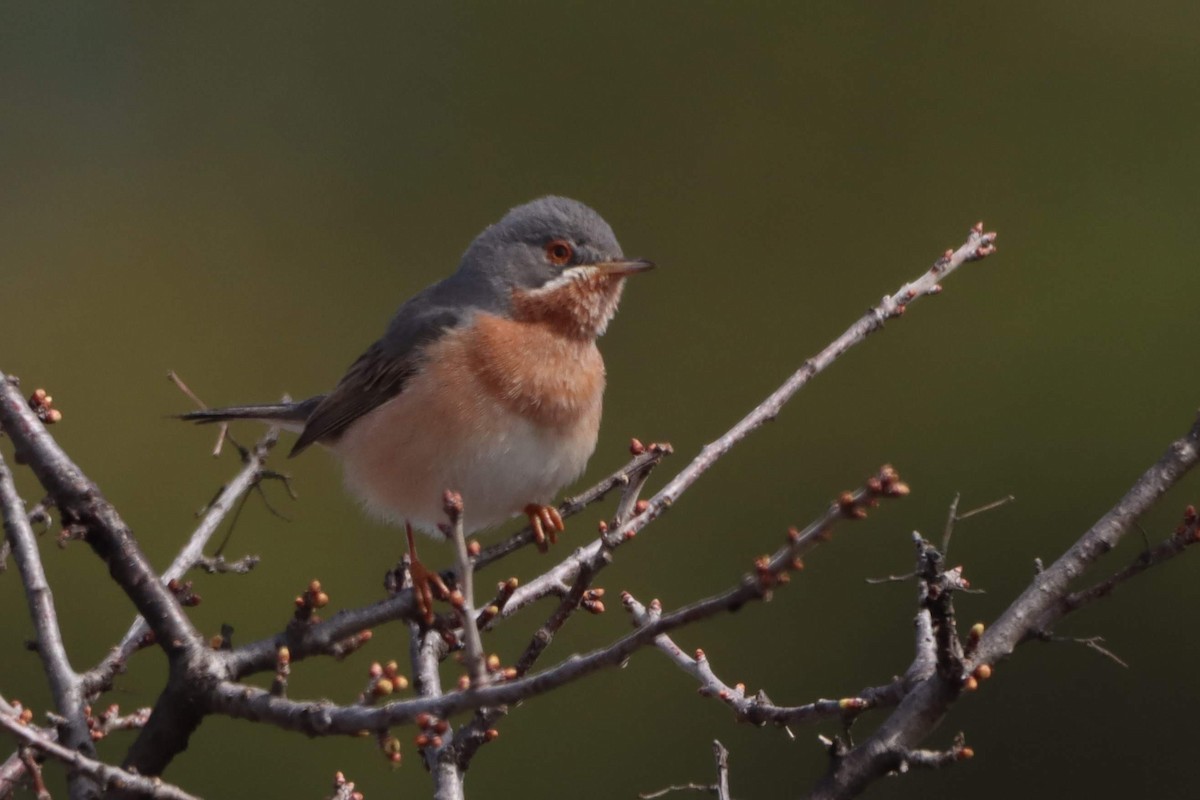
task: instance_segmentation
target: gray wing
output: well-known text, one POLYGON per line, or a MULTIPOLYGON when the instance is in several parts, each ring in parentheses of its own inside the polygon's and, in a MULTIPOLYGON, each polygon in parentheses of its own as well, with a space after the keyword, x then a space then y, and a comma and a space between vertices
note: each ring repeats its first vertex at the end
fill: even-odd
POLYGON ((334 389, 318 403, 306 420, 304 429, 288 456, 295 456, 314 442, 337 438, 352 422, 401 393, 407 381, 420 368, 425 347, 449 330, 460 325, 468 318, 470 309, 429 306, 427 298, 419 295, 400 309, 383 338, 372 344, 365 353, 354 362, 334 389))

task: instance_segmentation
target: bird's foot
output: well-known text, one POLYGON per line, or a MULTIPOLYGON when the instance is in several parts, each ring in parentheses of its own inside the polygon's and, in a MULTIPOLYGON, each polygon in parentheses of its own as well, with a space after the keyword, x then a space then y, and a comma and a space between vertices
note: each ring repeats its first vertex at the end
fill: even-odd
POLYGON ((565 526, 562 518, 557 509, 552 506, 530 503, 524 507, 523 512, 527 515, 534 534, 534 540, 540 552, 546 552, 549 544, 557 543, 557 533, 565 531, 565 526))
POLYGON ((432 623, 434 618, 432 605, 434 598, 445 599, 449 597, 450 592, 443 578, 436 572, 430 570, 419 560, 411 525, 406 523, 406 530, 409 548, 409 558, 408 571, 418 612, 427 625, 432 623))

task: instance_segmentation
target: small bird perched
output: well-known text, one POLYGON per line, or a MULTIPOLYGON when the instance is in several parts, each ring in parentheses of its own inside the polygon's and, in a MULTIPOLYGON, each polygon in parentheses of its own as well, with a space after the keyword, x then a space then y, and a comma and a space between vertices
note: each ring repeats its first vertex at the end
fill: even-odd
MULTIPOLYGON (((559 489, 581 476, 597 441, 606 371, 596 343, 616 311, 626 276, 652 268, 651 261, 625 258, 610 226, 591 207, 567 198, 548 196, 515 208, 471 242, 454 274, 418 293, 399 308, 382 337, 354 362, 332 392, 301 401, 210 409, 183 414, 182 418, 202 422, 256 419, 301 431, 290 455, 294 456, 315 442, 328 446, 343 462, 346 485, 373 515, 407 527, 413 560, 417 565, 412 526, 438 536, 445 490, 459 491, 464 501, 463 527, 468 534, 522 513, 528 515, 539 544, 564 526, 551 502, 559 489)), ((414 582, 428 573, 413 566, 414 582)))

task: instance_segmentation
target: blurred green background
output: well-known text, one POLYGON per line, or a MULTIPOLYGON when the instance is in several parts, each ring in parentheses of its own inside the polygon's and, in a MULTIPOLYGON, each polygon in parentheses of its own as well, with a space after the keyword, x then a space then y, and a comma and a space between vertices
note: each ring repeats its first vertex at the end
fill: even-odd
MULTIPOLYGON (((578 619, 549 651, 546 663, 609 641, 629 628, 615 594, 623 588, 673 607, 731 585, 758 555, 884 462, 896 463, 914 493, 840 533, 774 601, 678 634, 681 646, 705 648, 719 673, 786 704, 846 695, 902 671, 911 657, 912 586, 865 586, 863 578, 908 570, 913 529, 937 536, 955 491, 966 509, 1012 492, 1017 503, 961 525, 950 557, 984 593, 959 600, 962 621, 991 620, 1030 579, 1034 556, 1050 560, 1077 538, 1190 423, 1200 399, 1196 338, 1200 11, 1194 3, 1129 4, 587 3, 500 4, 3 4, 0 22, 0 368, 50 390, 67 419, 53 432, 123 512, 155 564, 165 566, 237 459, 210 457, 211 433, 163 419, 190 405, 163 377, 173 368, 213 405, 327 390, 407 296, 451 271, 471 237, 513 205, 550 192, 581 198, 607 216, 629 254, 654 258, 662 268, 634 282, 603 346, 610 376, 602 438, 583 485, 623 463, 629 436, 674 442, 678 454, 653 481, 656 487, 878 299, 918 274, 980 218, 1000 234, 998 255, 963 272, 805 389, 777 421, 734 452, 618 558, 599 583, 610 590, 609 614, 578 619)), ((1060 627, 1065 636, 1103 635, 1130 670, 1077 645, 1027 645, 928 742, 943 747, 961 729, 978 754, 971 763, 876 784, 876 797, 1075 795, 1195 797, 1197 575, 1194 556, 1168 564, 1060 627)), ((730 747, 735 796, 760 800, 797 796, 827 765, 815 736, 838 726, 799 727, 796 738, 741 725, 656 652, 644 651, 627 665, 515 709, 468 775, 474 798, 627 797, 668 784, 712 779, 711 739, 730 747)), ((266 487, 290 524, 250 502, 228 552, 265 558, 249 577, 195 577, 205 602, 191 614, 205 632, 230 622, 243 643, 281 628, 297 591, 319 576, 340 608, 375 600, 402 538, 359 514, 326 453, 277 464, 295 476, 299 502, 266 487)), ((165 777, 207 797, 324 797, 335 770, 344 770, 370 798, 428 796, 428 781, 405 731, 406 763, 394 772, 368 740, 313 741, 246 722, 209 719, 165 777)), ((42 548, 77 667, 93 664, 130 623, 130 608, 86 546, 57 549, 48 535, 42 548)), ((44 710, 48 702, 17 577, 0 575, 0 691, 44 710)), ((371 660, 405 656, 405 631, 392 625, 348 662, 297 664, 291 695, 353 700, 371 660)), ((152 702, 164 659, 144 652, 111 697, 127 708, 152 702)), ((1200 486, 1194 475, 1142 524, 1151 540, 1166 536, 1200 486)), ((549 606, 503 627, 488 647, 513 660, 549 606)), ((531 552, 482 575, 483 584, 544 569, 547 560, 531 552)), ((611 504, 574 520, 565 541, 584 542, 611 504)), ((1136 556, 1141 543, 1130 540, 1097 576, 1136 556)), ((119 760, 129 735, 115 735, 100 750, 119 760)), ((40 497, 24 471, 23 495, 40 497)))

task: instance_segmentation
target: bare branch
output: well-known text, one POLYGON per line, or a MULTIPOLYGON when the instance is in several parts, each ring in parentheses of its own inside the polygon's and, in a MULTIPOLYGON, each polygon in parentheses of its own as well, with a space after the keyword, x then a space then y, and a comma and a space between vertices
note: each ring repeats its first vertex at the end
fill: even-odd
POLYGON ((848 350, 882 327, 887 320, 899 318, 908 306, 923 296, 940 293, 941 289, 939 282, 966 263, 984 258, 995 251, 996 233, 984 233, 981 222, 970 231, 966 242, 956 250, 948 251, 922 276, 900 288, 895 294, 887 296, 818 354, 807 361, 774 392, 721 437, 704 447, 697 456, 649 501, 646 511, 621 526, 618 537, 639 531, 667 510, 701 475, 749 434, 777 416, 787 402, 814 377, 822 372, 848 350))
POLYGON ((627 541, 668 510, 692 484, 744 438, 767 422, 775 419, 787 402, 814 377, 822 372, 848 350, 882 327, 886 321, 900 317, 909 304, 924 296, 941 293, 940 281, 966 263, 984 258, 995 251, 995 233, 984 233, 981 222, 970 230, 966 242, 956 250, 949 250, 922 276, 900 288, 895 294, 887 296, 818 354, 807 361, 775 391, 718 439, 705 446, 697 456, 646 503, 643 511, 572 555, 534 581, 519 589, 504 611, 505 616, 511 615, 528 603, 547 594, 554 585, 570 585, 584 563, 590 563, 593 569, 603 568, 595 559, 602 548, 612 549, 627 541))
POLYGON ((896 755, 908 752, 937 726, 963 689, 978 676, 987 676, 997 660, 1011 653, 1018 644, 1051 630, 1057 621, 1078 606, 1071 604, 1069 584, 1103 555, 1108 552, 1136 525, 1136 520, 1200 460, 1200 418, 1186 435, 1171 444, 1163 456, 1140 477, 1123 498, 1052 565, 1038 571, 1030 585, 986 631, 982 631, 976 643, 963 658, 958 675, 950 675, 942 668, 916 686, 867 740, 838 757, 829 773, 814 790, 813 798, 850 798, 858 795, 875 779, 896 768, 896 755))
POLYGON ((95 760, 39 734, 38 729, 22 724, 8 713, 0 713, 0 725, 25 745, 41 753, 64 763, 73 773, 85 776, 107 791, 114 789, 144 797, 165 800, 199 800, 192 795, 160 779, 139 775, 95 760))
MULTIPOLYGON (((63 641, 52 592, 43 568, 35 537, 23 502, 17 493, 12 474, 4 458, 0 456, 0 509, 3 513, 5 534, 20 574, 36 636, 37 648, 56 708, 63 722, 58 733, 66 747, 90 756, 96 753, 87 725, 81 680, 72 667, 63 641)), ((95 789, 77 777, 71 777, 71 798, 95 797, 95 789)))
POLYGON ((1131 564, 1104 580, 1088 588, 1070 593, 1061 601, 1071 610, 1076 610, 1108 596, 1121 584, 1154 566, 1161 564, 1183 553, 1186 548, 1197 543, 1197 537, 1200 533, 1200 521, 1194 508, 1190 507, 1185 513, 1184 519, 1172 536, 1141 554, 1131 564))
MULTIPOLYGON (((733 710, 738 720, 760 725, 772 723, 778 726, 838 717, 851 717, 870 707, 870 702, 858 697, 852 697, 832 700, 822 699, 802 706, 786 707, 775 705, 760 692, 753 696, 748 696, 744 684, 728 685, 715 674, 703 650, 698 648, 693 656, 687 655, 666 633, 655 638, 655 644, 670 660, 700 683, 699 693, 703 696, 718 698, 733 710)), ((646 607, 627 594, 626 605, 637 625, 646 625, 661 616, 661 606, 656 599, 646 607)))
POLYGON ((909 492, 891 467, 886 467, 860 490, 844 493, 827 509, 826 513, 801 531, 791 530, 786 544, 772 556, 757 559, 752 573, 744 576, 739 586, 660 616, 607 646, 583 655, 575 655, 544 671, 510 681, 443 695, 396 702, 377 708, 343 707, 326 702, 299 702, 274 697, 264 690, 223 681, 216 685, 210 698, 212 711, 236 717, 263 720, 287 729, 299 730, 312 735, 349 735, 365 729, 377 730, 412 721, 422 713, 444 718, 457 712, 525 700, 581 678, 603 667, 619 664, 637 650, 653 641, 658 635, 723 612, 735 610, 751 600, 766 598, 775 585, 785 582, 782 576, 801 567, 799 556, 828 539, 836 521, 866 517, 866 508, 883 498, 904 496, 909 492))
MULTIPOLYGON (((161 577, 163 583, 180 579, 204 558, 203 551, 224 520, 242 496, 256 486, 260 480, 267 456, 278 440, 278 429, 272 428, 256 444, 253 449, 245 454, 243 468, 221 491, 209 506, 187 542, 161 577)), ((149 629, 144 619, 138 618, 131 626, 118 646, 119 658, 126 661, 149 629)))
POLYGON ((172 595, 160 581, 139 547, 128 527, 96 487, 69 458, 46 431, 42 423, 24 401, 14 380, 0 373, 0 426, 13 442, 18 458, 28 464, 58 506, 63 518, 64 527, 77 527, 83 531, 89 545, 108 564, 111 575, 150 624, 159 641, 169 651, 202 646, 200 637, 172 595))

